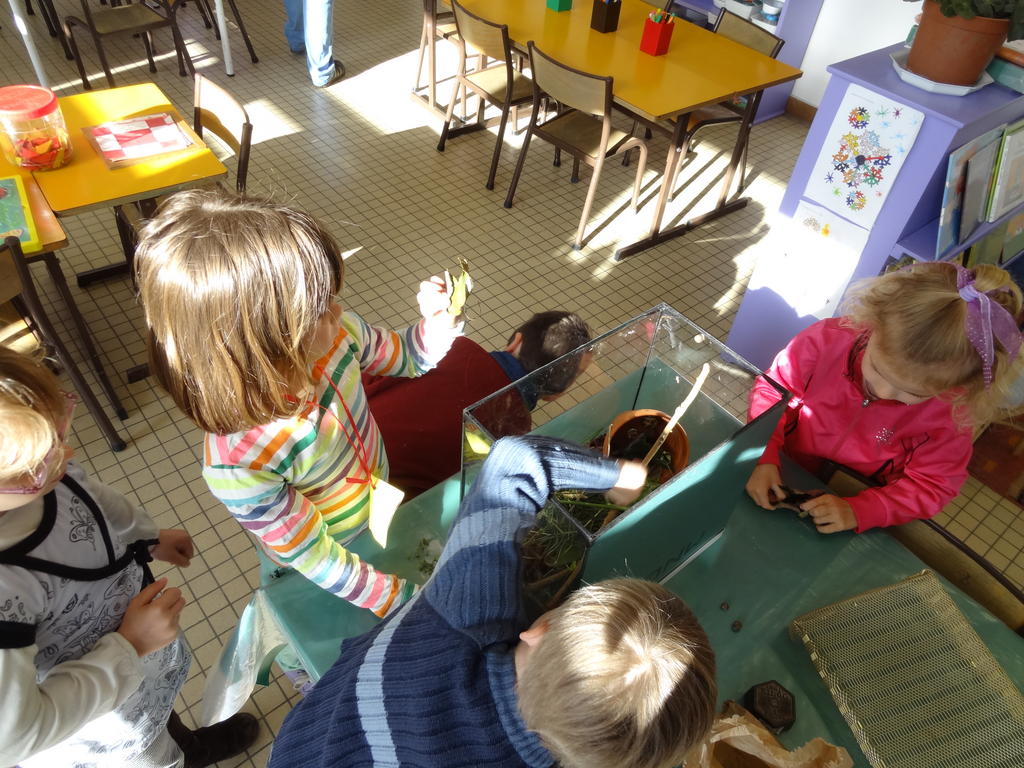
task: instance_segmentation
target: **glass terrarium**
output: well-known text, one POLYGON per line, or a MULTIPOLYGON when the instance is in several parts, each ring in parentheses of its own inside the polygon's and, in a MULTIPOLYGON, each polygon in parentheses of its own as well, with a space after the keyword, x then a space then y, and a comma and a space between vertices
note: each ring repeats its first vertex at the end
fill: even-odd
POLYGON ((745 494, 744 485, 784 410, 786 391, 771 381, 781 394, 779 403, 749 423, 745 422, 749 393, 759 370, 669 306, 662 304, 623 324, 464 410, 462 494, 467 492, 494 440, 506 435, 528 433, 555 436, 586 445, 618 458, 640 458, 646 454, 674 411, 688 395, 705 362, 710 369, 701 391, 680 421, 685 435, 671 435, 649 464, 649 484, 639 501, 627 508, 612 506, 600 495, 567 490, 554 495, 540 514, 536 525, 522 543, 526 599, 535 613, 554 606, 580 578, 593 581, 620 574, 661 582, 707 546, 723 531, 731 511, 745 494), (572 381, 560 395, 552 392, 572 381), (525 404, 537 400, 532 412, 525 404))

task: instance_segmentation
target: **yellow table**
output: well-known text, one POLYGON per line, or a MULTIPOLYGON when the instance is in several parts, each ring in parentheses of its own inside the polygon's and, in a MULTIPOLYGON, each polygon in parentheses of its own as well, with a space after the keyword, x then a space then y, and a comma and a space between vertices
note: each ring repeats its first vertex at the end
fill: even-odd
MULTIPOLYGON (((508 25, 511 39, 524 50, 528 41, 566 65, 597 75, 613 77, 613 97, 618 105, 649 121, 677 118, 655 213, 648 237, 619 250, 617 258, 629 256, 746 205, 748 198, 725 202, 740 156, 742 141, 737 142, 715 210, 669 230, 661 230, 661 222, 681 150, 684 145, 688 120, 684 117, 696 109, 799 78, 801 71, 681 19, 677 19, 668 52, 661 56, 650 56, 639 49, 644 21, 655 7, 641 0, 623 0, 616 33, 600 33, 590 28, 592 2, 577 0, 570 11, 551 12, 542 0, 459 0, 466 8, 486 19, 508 25)), ((748 133, 754 110, 749 108, 740 127, 740 140, 748 133)))
MULTIPOLYGON (((147 114, 168 113, 177 118, 181 117, 164 93, 153 82, 116 88, 90 91, 60 98, 59 103, 64 116, 73 149, 72 161, 62 168, 33 174, 51 210, 59 217, 145 200, 224 177, 228 170, 204 144, 185 151, 156 157, 117 169, 109 168, 87 139, 83 129, 103 123, 147 114)), ((127 263, 120 263, 77 274, 79 286, 126 271, 127 263)))
POLYGON ((72 161, 60 169, 34 174, 52 210, 60 217, 151 198, 226 176, 227 169, 204 144, 183 152, 154 158, 118 169, 110 169, 89 143, 82 129, 102 123, 136 116, 166 112, 177 118, 181 116, 160 89, 153 82, 116 88, 92 91, 60 98, 59 103, 65 119, 73 148, 72 161))

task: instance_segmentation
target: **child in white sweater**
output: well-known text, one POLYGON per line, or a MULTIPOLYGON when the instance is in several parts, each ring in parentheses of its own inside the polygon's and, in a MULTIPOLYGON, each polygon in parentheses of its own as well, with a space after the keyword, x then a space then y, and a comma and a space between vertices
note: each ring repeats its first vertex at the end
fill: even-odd
POLYGON ((64 442, 76 397, 60 390, 54 374, 30 358, 0 347, 0 572, 0 686, 5 700, 0 708, 0 765, 25 768, 61 766, 144 766, 148 768, 198 768, 239 753, 255 740, 258 725, 251 715, 239 715, 209 728, 190 732, 171 711, 192 659, 178 628, 184 601, 178 589, 166 587, 167 579, 153 580, 146 563, 153 558, 186 567, 194 553, 190 536, 183 530, 160 530, 144 512, 112 489, 89 480, 80 467, 68 464, 71 452, 64 442))

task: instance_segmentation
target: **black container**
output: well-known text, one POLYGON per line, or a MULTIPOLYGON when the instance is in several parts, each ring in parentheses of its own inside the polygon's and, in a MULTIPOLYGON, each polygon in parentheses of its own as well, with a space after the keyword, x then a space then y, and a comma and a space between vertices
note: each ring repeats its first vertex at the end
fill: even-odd
POLYGON ((612 0, 606 3, 601 0, 594 0, 591 24, 591 28, 601 33, 614 32, 617 28, 621 6, 621 0, 612 0))

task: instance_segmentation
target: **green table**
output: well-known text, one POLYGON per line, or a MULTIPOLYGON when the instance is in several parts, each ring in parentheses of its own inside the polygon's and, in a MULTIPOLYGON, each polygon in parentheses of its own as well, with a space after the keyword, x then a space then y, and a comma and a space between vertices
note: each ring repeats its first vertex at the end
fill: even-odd
MULTIPOLYGON (((746 500, 736 504, 720 534, 683 568, 665 578, 665 586, 688 601, 706 629, 717 654, 720 701, 739 698, 753 684, 774 678, 795 694, 797 705, 797 724, 780 738, 790 749, 818 736, 847 748, 859 766, 867 763, 802 645, 788 636, 789 621, 806 611, 903 578, 924 569, 924 564, 884 531, 819 535, 810 523, 787 511, 765 512, 746 500), (731 628, 736 620, 743 624, 738 633, 731 628)), ((323 674, 337 658, 341 639, 362 633, 378 623, 376 617, 326 593, 298 574, 288 572, 261 589, 285 636, 315 678, 323 674)), ((401 517, 392 528, 398 535, 385 551, 365 533, 351 547, 381 568, 415 578, 417 566, 408 556, 420 538, 443 537, 458 508, 460 481, 456 477, 400 508, 401 517)), ((962 611, 1015 682, 1024 680, 1024 640, 965 594, 946 584, 962 611)), ((817 483, 796 469, 788 479, 796 487, 813 487, 817 483)), ((700 510, 682 510, 666 504, 660 510, 681 521, 689 514, 702 514, 700 510)))
MULTIPOLYGON (((593 543, 583 575, 590 582, 616 575, 631 575, 659 581, 688 601, 707 631, 717 654, 720 700, 739 699, 752 684, 774 679, 794 693, 797 704, 797 724, 780 739, 791 749, 817 736, 846 747, 860 766, 867 763, 802 645, 787 635, 791 620, 804 612, 920 572, 926 566, 885 532, 818 534, 811 523, 791 512, 759 510, 742 489, 778 418, 775 412, 744 426, 714 400, 722 395, 706 389, 682 421, 691 437, 691 465, 603 532, 593 543)), ((328 593, 293 571, 268 578, 246 610, 219 666, 210 671, 204 702, 204 721, 211 722, 234 713, 249 694, 263 664, 281 644, 289 645, 305 669, 318 680, 337 659, 341 640, 364 633, 379 622, 375 616, 328 593)), ((587 442, 621 410, 640 406, 671 410, 690 386, 675 371, 694 368, 677 349, 644 357, 636 368, 599 393, 539 427, 537 431, 587 442)), ((443 542, 460 505, 462 478, 456 475, 398 509, 384 548, 366 530, 347 546, 383 570, 422 583, 416 551, 421 541, 443 542)), ((956 588, 946 584, 961 609, 1014 680, 1024 680, 1024 640, 956 588)), ((786 467, 783 473, 791 487, 810 489, 821 485, 798 467, 786 467)))

